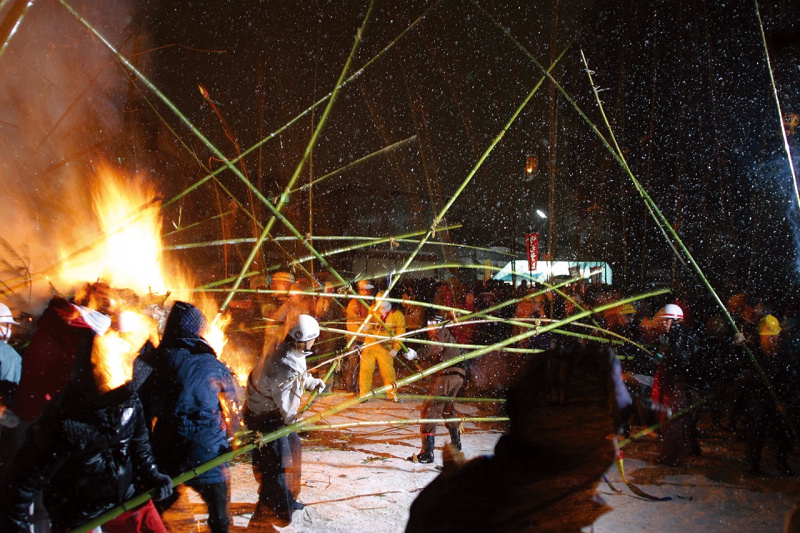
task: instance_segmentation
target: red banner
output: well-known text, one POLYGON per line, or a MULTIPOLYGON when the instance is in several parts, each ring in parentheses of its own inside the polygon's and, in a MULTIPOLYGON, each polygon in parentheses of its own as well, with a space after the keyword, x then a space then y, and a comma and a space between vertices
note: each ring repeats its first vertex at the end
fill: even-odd
POLYGON ((532 233, 526 235, 527 254, 528 261, 528 265, 529 273, 537 269, 538 255, 539 249, 538 233, 532 233))

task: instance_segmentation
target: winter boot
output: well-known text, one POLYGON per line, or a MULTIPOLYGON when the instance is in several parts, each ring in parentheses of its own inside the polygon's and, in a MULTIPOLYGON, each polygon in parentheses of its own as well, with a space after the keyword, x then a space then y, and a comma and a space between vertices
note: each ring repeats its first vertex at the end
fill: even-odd
POLYGON ((247 527, 247 532, 260 533, 270 533, 277 532, 274 526, 283 527, 288 526, 292 519, 279 519, 274 511, 264 504, 259 502, 256 507, 247 527))
POLYGON ((420 452, 409 457, 408 460, 417 463, 424 463, 426 464, 433 463, 434 459, 434 441, 435 437, 432 435, 423 435, 422 440, 422 448, 420 452))
POLYGON ((450 428, 448 427, 451 439, 451 444, 460 451, 462 448, 460 431, 458 427, 450 428))

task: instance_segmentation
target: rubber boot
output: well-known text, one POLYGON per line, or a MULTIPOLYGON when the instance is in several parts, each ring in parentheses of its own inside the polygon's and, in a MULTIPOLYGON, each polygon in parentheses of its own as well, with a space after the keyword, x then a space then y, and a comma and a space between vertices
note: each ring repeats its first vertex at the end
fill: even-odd
POLYGON ((422 435, 422 448, 420 452, 409 457, 408 460, 417 463, 422 463, 426 464, 433 463, 434 459, 434 441, 435 437, 432 435, 422 435))
POLYGON ((448 427, 451 439, 451 444, 460 451, 462 450, 461 438, 460 432, 458 426, 453 428, 449 428, 448 427))

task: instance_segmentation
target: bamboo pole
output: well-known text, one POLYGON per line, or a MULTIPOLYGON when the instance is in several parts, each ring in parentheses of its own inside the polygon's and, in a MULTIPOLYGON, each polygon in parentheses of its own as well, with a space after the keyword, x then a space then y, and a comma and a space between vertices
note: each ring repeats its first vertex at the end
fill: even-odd
MULTIPOLYGON (((256 195, 273 214, 273 218, 279 219, 289 231, 302 240, 306 247, 334 277, 344 284, 347 283, 304 238, 300 233, 260 191, 246 178, 236 166, 231 163, 189 120, 160 90, 133 65, 81 15, 64 0, 57 0, 61 5, 112 52, 117 60, 147 86, 190 130, 221 162, 256 195)), ((220 313, 224 312, 230 299, 226 299, 225 303, 220 308, 220 313)), ((240 283, 242 277, 247 277, 241 275, 236 278, 240 283)), ((257 251, 258 245, 254 250, 253 257, 257 251)), ((233 292, 228 296, 232 297, 233 292)))
MULTIPOLYGON (((628 165, 623 152, 617 143, 612 129, 604 112, 597 88, 592 80, 591 72, 584 56, 587 73, 602 115, 614 143, 616 157, 642 196, 650 207, 652 212, 657 216, 657 223, 668 231, 691 265, 694 271, 715 301, 735 333, 741 333, 727 309, 693 257, 676 232, 668 222, 652 199, 641 186, 628 165)), ((771 397, 779 411, 786 411, 762 366, 746 344, 741 344, 767 388, 771 397)), ((785 416, 786 421, 793 435, 797 436, 797 431, 790 417, 785 416)))
POLYGON ((798 182, 791 151, 784 125, 784 118, 776 86, 764 29, 757 0, 754 0, 755 12, 759 27, 764 50, 765 58, 779 119, 784 149, 786 153, 789 166, 791 173, 793 186, 796 200, 798 204, 798 208, 800 208, 800 192, 798 189, 798 182))
MULTIPOLYGON (((306 426, 302 431, 319 431, 348 429, 358 427, 385 426, 402 426, 424 424, 442 424, 455 422, 464 423, 488 423, 505 422, 509 421, 509 417, 481 417, 457 418, 451 418, 429 419, 424 418, 396 420, 395 419, 378 421, 363 421, 334 424, 306 426)), ((445 397, 447 400, 452 401, 460 402, 460 398, 445 397)))
MULTIPOLYGON (((437 230, 447 212, 474 177, 484 162, 503 137, 545 80, 545 76, 543 76, 519 105, 501 130, 490 143, 447 203, 434 218, 428 231, 408 257, 399 270, 398 275, 392 279, 384 294, 389 293, 409 267, 424 245, 437 230)), ((366 326, 370 318, 369 313, 356 332, 361 332, 366 326)), ((551 70, 566 52, 567 47, 550 67, 551 70)), ((351 346, 355 336, 348 339, 347 348, 351 346)), ((380 298, 378 304, 383 300, 380 298)))
MULTIPOLYGON (((428 13, 440 4, 444 0, 438 0, 428 8, 405 29, 390 42, 379 52, 368 61, 357 71, 352 74, 340 87, 344 87, 348 85, 363 74, 369 67, 380 59, 386 54, 426 17, 428 13)), ((309 107, 294 117, 285 124, 262 139, 251 147, 242 152, 241 157, 245 157, 254 151, 260 148, 269 141, 275 138, 289 127, 324 103, 330 98, 332 93, 328 93, 322 97, 309 107)), ((176 201, 201 185, 225 169, 221 168, 206 176, 165 203, 166 206, 176 201)), ((238 162, 238 158, 230 161, 233 165, 238 162)))
MULTIPOLYGON (((262 245, 270 233, 282 209, 289 203, 290 193, 292 188, 302 172, 305 164, 309 158, 319 136, 323 130, 346 76, 358 48, 361 42, 362 34, 370 18, 375 0, 371 0, 361 26, 357 32, 353 45, 326 107, 307 145, 303 155, 294 172, 280 197, 279 202, 274 206, 273 215, 264 227, 249 256, 244 262, 240 274, 236 279, 231 290, 220 306, 221 312, 226 309, 243 279, 250 267, 262 245)), ((345 282, 336 272, 331 271, 340 281, 345 282)), ((314 246, 309 246, 312 251, 314 246)))
MULTIPOLYGON (((219 465, 230 461, 234 458, 249 452, 259 446, 295 432, 304 431, 309 427, 314 427, 319 421, 387 392, 415 382, 427 376, 459 363, 470 360, 543 332, 574 322, 591 314, 598 313, 614 307, 635 301, 636 296, 586 310, 537 330, 530 330, 511 337, 495 344, 478 349, 432 366, 422 371, 358 397, 352 397, 326 410, 264 435, 257 434, 257 442, 250 443, 221 455, 178 476, 173 479, 173 486, 179 485, 219 465)), ((77 533, 87 532, 118 516, 124 512, 143 504, 152 497, 154 490, 135 496, 94 520, 73 530, 77 533)), ((667 293, 666 288, 648 293, 648 297, 667 293)))
MULTIPOLYGON (((9 12, 0 24, 0 59, 7 49, 9 44, 29 10, 34 5, 34 0, 14 0, 13 5, 9 8, 9 12)), ((0 5, 0 12, 6 7, 8 0, 4 0, 0 5)))

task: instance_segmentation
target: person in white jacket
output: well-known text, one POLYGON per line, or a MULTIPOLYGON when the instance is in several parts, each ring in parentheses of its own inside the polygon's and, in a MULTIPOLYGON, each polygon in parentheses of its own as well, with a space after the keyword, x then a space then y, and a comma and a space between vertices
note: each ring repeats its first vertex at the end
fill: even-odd
MULTIPOLYGON (((311 354, 311 348, 320 331, 317 321, 309 315, 300 315, 297 324, 291 329, 282 343, 278 344, 272 352, 264 354, 255 366, 248 379, 244 419, 248 429, 266 434, 295 423, 303 390, 315 390, 321 393, 325 388, 324 380, 313 377, 307 370, 306 357, 311 354)), ((296 499, 299 494, 301 478, 301 442, 297 433, 293 432, 253 450, 252 455, 254 476, 259 484, 259 500, 248 529, 255 530, 262 526, 267 530, 273 526, 284 527, 290 523, 292 512, 303 508, 303 504, 296 499)))

